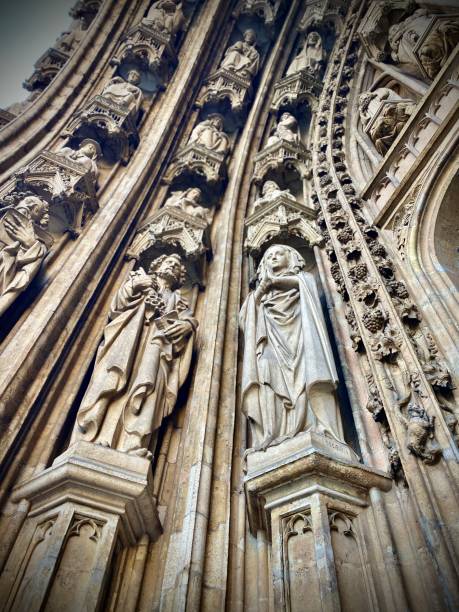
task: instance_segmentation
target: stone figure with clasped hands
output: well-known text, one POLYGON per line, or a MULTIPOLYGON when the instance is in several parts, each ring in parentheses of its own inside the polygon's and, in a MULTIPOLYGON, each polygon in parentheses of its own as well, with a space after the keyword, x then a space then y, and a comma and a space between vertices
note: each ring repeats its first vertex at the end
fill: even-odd
POLYGON ((268 446, 276 445, 305 431, 312 431, 344 442, 341 422, 335 394, 338 379, 317 290, 313 275, 304 271, 305 261, 295 249, 284 245, 273 245, 265 252, 258 270, 259 286, 249 294, 242 307, 240 315, 240 323, 244 336, 244 348, 242 374, 242 408, 249 420, 252 434, 252 450, 266 450, 268 446))
POLYGON ((152 437, 163 421, 173 410, 179 389, 189 372, 194 334, 199 323, 193 318, 188 302, 181 295, 180 288, 185 281, 186 271, 178 254, 161 256, 152 262, 148 275, 142 268, 131 273, 114 298, 109 316, 110 320, 105 329, 103 342, 98 351, 92 377, 78 413, 72 440, 83 439, 139 456, 151 457, 152 437))

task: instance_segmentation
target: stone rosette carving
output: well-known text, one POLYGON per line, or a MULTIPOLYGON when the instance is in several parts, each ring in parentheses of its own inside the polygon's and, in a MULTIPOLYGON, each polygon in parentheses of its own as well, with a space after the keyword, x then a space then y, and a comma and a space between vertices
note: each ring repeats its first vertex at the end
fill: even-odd
MULTIPOLYGON (((301 239, 311 246, 320 244, 323 240, 315 223, 316 211, 301 204, 287 191, 281 191, 277 188, 272 197, 260 198, 254 212, 245 220, 246 229, 245 250, 255 257, 261 252, 263 245, 272 240, 278 238, 296 237, 301 239)), ((276 184, 270 180, 268 183, 276 184)))

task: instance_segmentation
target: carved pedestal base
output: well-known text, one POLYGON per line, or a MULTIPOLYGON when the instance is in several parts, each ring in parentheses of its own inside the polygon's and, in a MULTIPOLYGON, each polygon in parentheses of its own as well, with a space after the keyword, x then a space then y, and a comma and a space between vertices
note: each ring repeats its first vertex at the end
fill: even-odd
POLYGON ((280 141, 267 147, 255 156, 255 162, 253 179, 257 184, 265 180, 270 172, 282 171, 285 172, 292 170, 302 178, 309 178, 310 172, 310 152, 304 147, 282 140, 278 140, 280 141))
POLYGON ((149 461, 85 442, 80 442, 71 446, 67 452, 57 458, 51 467, 19 487, 14 494, 16 500, 27 500, 30 505, 28 516, 10 556, 0 582, 0 598, 6 606, 2 609, 33 612, 44 609, 73 611, 98 609, 110 569, 110 562, 116 549, 135 544, 142 535, 147 534, 153 541, 162 533, 152 492, 152 473, 149 461))
POLYGON ((304 70, 288 76, 277 82, 274 89, 273 99, 271 105, 271 111, 276 112, 283 108, 295 108, 302 105, 307 100, 312 110, 317 110, 318 100, 322 89, 321 84, 309 72, 304 70))
POLYGON ((204 88, 195 104, 199 107, 203 107, 206 104, 212 102, 218 102, 228 99, 234 112, 241 112, 248 102, 251 95, 251 82, 243 78, 224 68, 220 68, 208 78, 204 88))
POLYGON ((312 610, 319 612, 345 609, 364 610, 373 609, 373 590, 367 570, 366 550, 361 536, 358 515, 367 505, 368 490, 374 487, 384 490, 391 489, 391 480, 380 472, 366 468, 357 463, 356 456, 348 446, 319 434, 305 433, 264 452, 257 452, 248 456, 248 470, 245 480, 250 529, 254 534, 263 529, 269 534, 272 544, 271 564, 274 593, 274 607, 275 611, 312 610))
POLYGON ((197 175, 210 185, 214 185, 223 179, 226 173, 225 156, 221 153, 217 153, 197 144, 193 143, 181 150, 173 160, 164 179, 166 183, 170 183, 175 179, 183 175, 197 175))
POLYGON ((37 90, 41 91, 47 87, 67 61, 70 55, 70 54, 55 48, 49 48, 37 61, 34 67, 35 69, 32 75, 24 81, 23 85, 25 89, 32 92, 37 90))

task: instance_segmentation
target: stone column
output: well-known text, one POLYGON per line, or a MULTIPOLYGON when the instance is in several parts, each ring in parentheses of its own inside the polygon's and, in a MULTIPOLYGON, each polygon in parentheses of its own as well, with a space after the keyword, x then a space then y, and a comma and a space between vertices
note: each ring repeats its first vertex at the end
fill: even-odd
POLYGON ((86 442, 78 442, 57 458, 52 466, 19 486, 14 493, 15 500, 26 500, 30 505, 28 516, 11 554, 0 582, 0 598, 4 603, 4 610, 33 612, 40 610, 92 611, 100 608, 114 552, 123 547, 133 545, 145 534, 153 541, 162 533, 155 502, 152 495, 153 481, 150 461, 86 442))
POLYGON ((391 480, 381 472, 362 466, 353 451, 346 445, 316 433, 306 432, 262 452, 248 454, 245 487, 251 531, 256 534, 258 529, 266 529, 272 544, 271 568, 274 594, 274 607, 276 611, 294 612, 306 609, 310 612, 336 612, 342 609, 357 612, 372 609, 374 602, 373 590, 366 566, 365 550, 359 532, 357 517, 368 504, 368 492, 373 486, 385 491, 391 489, 391 480))

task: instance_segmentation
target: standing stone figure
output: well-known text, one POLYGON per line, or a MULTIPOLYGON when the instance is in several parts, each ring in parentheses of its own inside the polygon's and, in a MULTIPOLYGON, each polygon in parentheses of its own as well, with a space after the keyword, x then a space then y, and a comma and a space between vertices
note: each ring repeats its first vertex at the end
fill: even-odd
POLYGON ((199 123, 193 130, 188 143, 195 143, 201 145, 209 150, 219 153, 225 154, 228 152, 229 144, 229 140, 227 135, 223 130, 223 118, 218 113, 209 115, 207 119, 199 123))
POLYGON ((63 147, 57 153, 72 162, 77 163, 84 167, 90 174, 95 181, 98 175, 98 167, 96 162, 97 158, 101 156, 102 152, 99 143, 96 141, 90 138, 82 140, 77 151, 69 147, 63 147))
POLYGON ((249 420, 252 433, 254 450, 262 450, 309 430, 343 441, 342 427, 335 395, 337 375, 314 278, 310 273, 304 271, 305 261, 295 249, 282 245, 273 245, 266 250, 258 270, 259 286, 249 294, 241 309, 240 324, 244 334, 244 347, 242 377, 242 408, 249 420))
POLYGON ((49 217, 49 210, 47 202, 35 196, 27 196, 16 207, 7 209, 0 222, 0 314, 4 313, 20 293, 26 289, 38 272, 43 261, 52 243, 52 237, 42 229, 48 227, 49 217))
POLYGON ((141 90, 138 86, 140 82, 140 73, 136 70, 130 70, 126 80, 119 76, 112 78, 102 91, 101 96, 119 106, 136 117, 140 109, 143 98, 143 94, 141 90))
POLYGON ((220 66, 230 71, 245 79, 250 79, 258 73, 260 56, 255 47, 256 37, 254 30, 249 29, 244 32, 242 41, 239 41, 229 47, 226 51, 223 59, 220 66))
POLYGON ((308 34, 302 48, 293 60, 288 68, 287 73, 288 76, 295 74, 303 70, 310 72, 314 77, 319 77, 320 73, 325 57, 325 53, 322 46, 322 40, 319 34, 313 31, 308 34))
POLYGON ((163 419, 172 413, 178 392, 188 373, 192 354, 193 336, 198 324, 193 317, 187 302, 181 295, 179 289, 185 281, 186 271, 178 254, 160 256, 152 262, 148 274, 142 268, 131 273, 114 298, 109 316, 110 320, 105 329, 103 342, 98 351, 92 377, 78 413, 72 440, 83 439, 139 456, 151 457, 149 448, 152 436, 159 428, 163 419))
POLYGON ((210 221, 211 211, 201 205, 202 193, 200 189, 195 187, 186 189, 185 191, 179 191, 173 192, 164 204, 164 207, 178 208, 187 214, 205 220, 208 224, 210 221))
POLYGON ((268 140, 267 147, 283 140, 299 146, 301 145, 298 123, 295 117, 290 112, 284 112, 281 116, 279 121, 273 133, 268 140))
POLYGON ((145 18, 142 19, 142 23, 147 26, 151 27, 162 33, 169 35, 177 33, 182 28, 184 21, 184 16, 182 10, 182 3, 175 0, 158 0, 152 4, 145 18))

